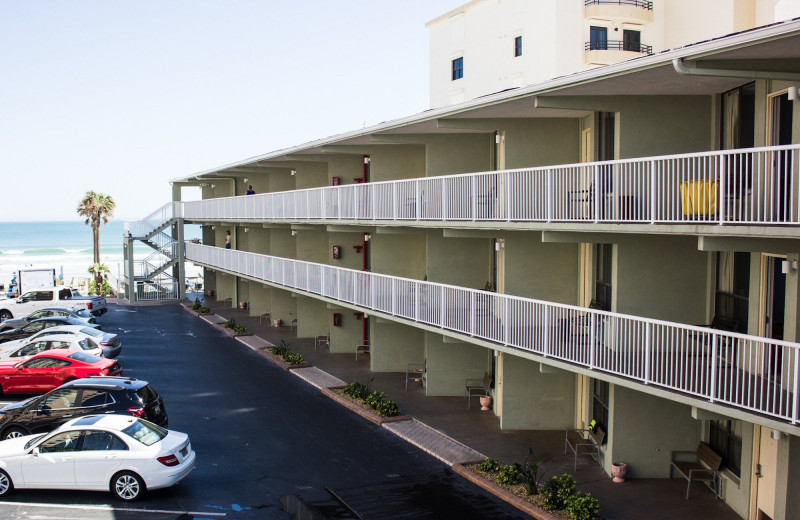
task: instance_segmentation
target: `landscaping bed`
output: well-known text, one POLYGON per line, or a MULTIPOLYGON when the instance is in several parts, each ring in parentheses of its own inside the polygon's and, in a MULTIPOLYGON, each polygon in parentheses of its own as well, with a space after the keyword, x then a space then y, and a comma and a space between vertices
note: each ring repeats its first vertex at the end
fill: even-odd
POLYGON ((390 417, 382 417, 374 410, 362 399, 357 399, 344 393, 344 387, 334 387, 332 388, 323 388, 322 393, 347 408, 375 424, 380 425, 384 423, 411 420, 409 416, 398 415, 390 417))

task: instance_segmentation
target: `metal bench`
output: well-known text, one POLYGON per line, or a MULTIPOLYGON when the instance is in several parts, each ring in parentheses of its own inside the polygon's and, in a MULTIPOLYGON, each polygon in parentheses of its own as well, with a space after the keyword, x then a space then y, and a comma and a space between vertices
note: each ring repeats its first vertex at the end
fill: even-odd
POLYGON ((719 499, 719 470, 722 461, 722 457, 711 449, 706 443, 700 442, 695 452, 683 451, 673 451, 670 469, 670 478, 672 478, 673 467, 687 480, 686 500, 689 498, 691 482, 696 481, 700 481, 711 482, 715 493, 719 499), (687 460, 683 457, 694 455, 694 457, 687 460))
POLYGON ((487 371, 481 380, 473 379, 467 379, 465 383, 465 390, 467 402, 467 407, 471 408, 471 397, 479 397, 488 396, 492 381, 492 378, 487 371))
POLYGON ((368 344, 359 344, 361 345, 357 345, 356 350, 355 357, 356 355, 356 362, 358 359, 359 354, 365 355, 363 354, 369 355, 370 353, 370 345, 368 344))
POLYGON ((318 346, 325 346, 330 347, 330 332, 328 335, 324 335, 318 336, 315 337, 315 349, 316 351, 318 346))
POLYGON ((566 454, 568 448, 572 450, 574 454, 574 470, 577 470, 577 459, 578 455, 588 455, 599 459, 600 453, 600 449, 605 437, 605 433, 599 426, 595 430, 587 429, 567 429, 565 433, 565 442, 564 453, 566 454))
POLYGON ((408 389, 408 385, 409 381, 422 383, 424 387, 425 369, 425 364, 407 364, 405 388, 408 389))

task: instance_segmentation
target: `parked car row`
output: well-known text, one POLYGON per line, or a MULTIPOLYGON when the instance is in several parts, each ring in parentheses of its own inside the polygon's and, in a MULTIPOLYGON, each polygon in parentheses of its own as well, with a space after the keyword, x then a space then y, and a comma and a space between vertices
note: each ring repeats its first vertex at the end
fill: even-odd
POLYGON ((0 336, 17 331, 18 337, 0 343, 0 389, 3 394, 20 393, 44 393, 0 408, 0 498, 17 488, 64 489, 109 491, 121 501, 138 500, 146 491, 175 485, 193 470, 196 457, 187 435, 167 429, 168 417, 163 399, 147 381, 123 377, 122 365, 115 359, 121 351, 120 336, 99 330, 99 326, 79 317, 59 315, 39 316, 32 312, 21 327, 3 332, 0 336), (81 320, 78 324, 52 324, 50 320, 66 318, 81 320))

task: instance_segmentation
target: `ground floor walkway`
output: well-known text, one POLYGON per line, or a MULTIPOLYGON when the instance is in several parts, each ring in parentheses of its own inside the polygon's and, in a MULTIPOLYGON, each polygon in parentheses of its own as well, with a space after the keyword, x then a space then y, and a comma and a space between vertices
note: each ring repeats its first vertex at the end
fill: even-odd
MULTIPOLYGON (((256 336, 273 344, 285 340, 325 377, 333 377, 345 382, 355 381, 368 384, 370 389, 385 391, 389 399, 397 403, 402 414, 412 416, 421 426, 406 432, 401 428, 394 432, 447 463, 464 462, 456 458, 468 458, 476 454, 500 460, 507 464, 524 461, 532 448, 537 460, 542 460, 546 478, 570 472, 577 481, 578 490, 592 493, 600 501, 602 517, 607 520, 622 519, 670 520, 674 519, 735 520, 741 518, 708 488, 700 483, 693 483, 691 499, 685 500, 686 481, 682 479, 632 479, 622 484, 615 484, 591 457, 580 457, 575 472, 571 454, 564 454, 564 431, 500 430, 498 418, 490 411, 481 411, 476 401, 469 409, 464 397, 427 397, 420 383, 411 382, 406 390, 405 373, 371 373, 368 356, 360 356, 357 361, 354 354, 331 354, 326 347, 315 348, 314 338, 297 338, 295 330, 289 327, 275 328, 265 320, 250 316, 247 310, 231 308, 229 303, 206 297, 205 302, 215 313, 243 324, 256 336)), ((188 297, 194 302, 194 294, 188 297)))

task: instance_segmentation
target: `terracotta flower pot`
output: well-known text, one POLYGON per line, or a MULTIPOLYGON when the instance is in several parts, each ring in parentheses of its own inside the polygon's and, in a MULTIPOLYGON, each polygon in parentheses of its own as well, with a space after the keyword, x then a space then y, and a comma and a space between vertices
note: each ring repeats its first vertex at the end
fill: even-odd
POLYGON ((492 404, 492 397, 490 396, 480 396, 479 398, 481 406, 481 410, 485 411, 490 409, 490 408, 492 404))
POLYGON ((625 482, 625 477, 628 469, 626 463, 612 463, 611 469, 613 477, 612 481, 616 483, 620 483, 625 482))

